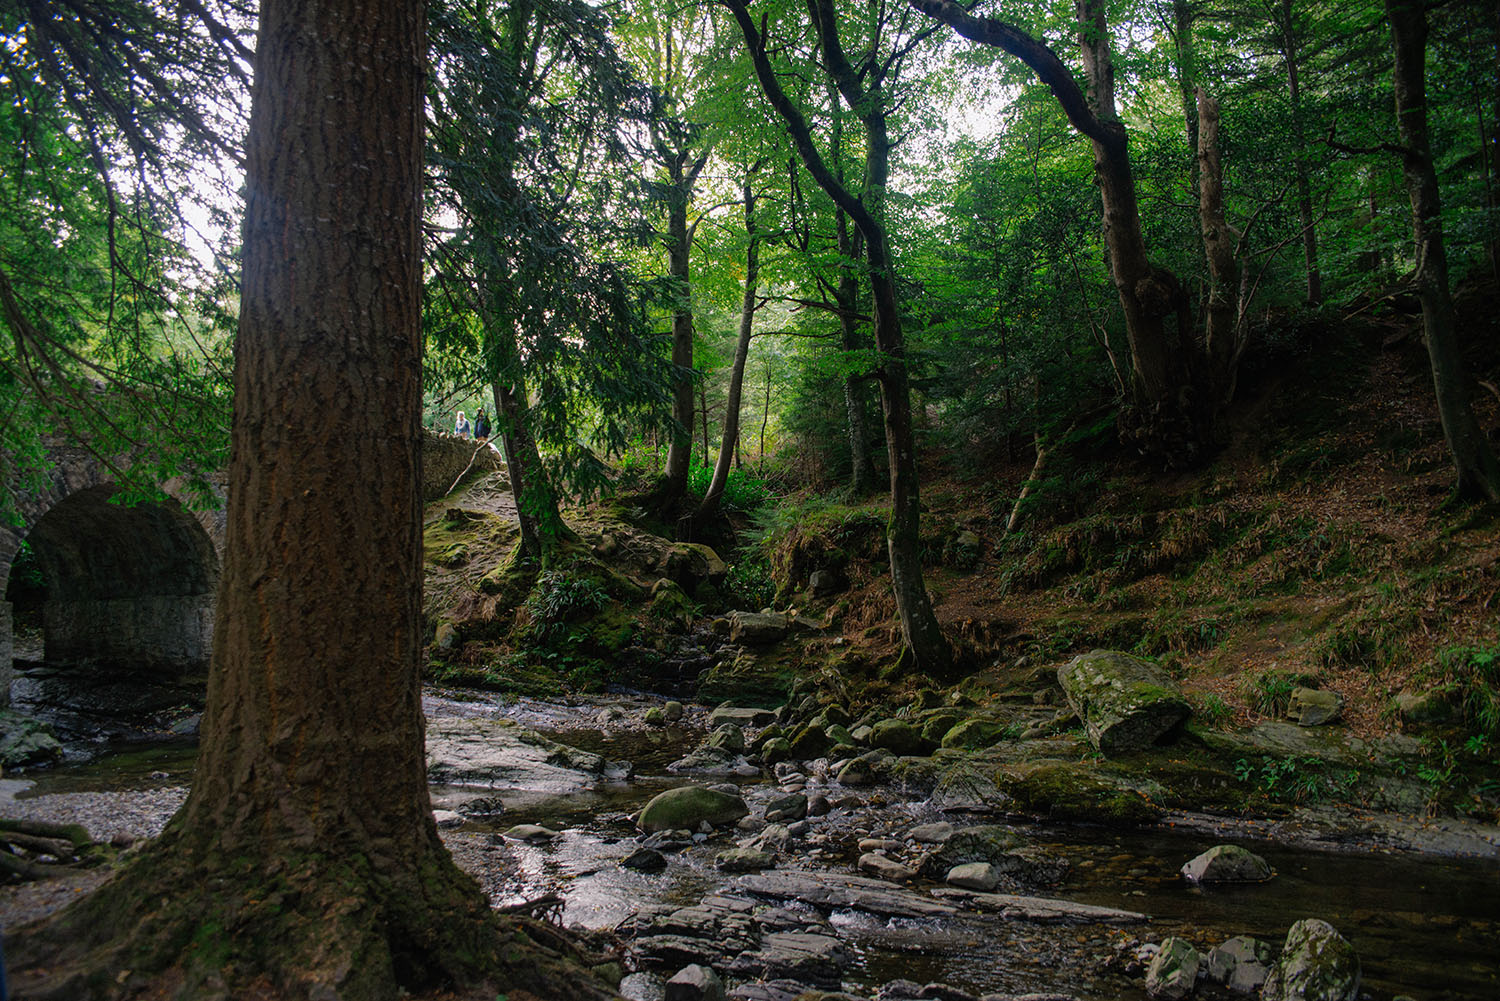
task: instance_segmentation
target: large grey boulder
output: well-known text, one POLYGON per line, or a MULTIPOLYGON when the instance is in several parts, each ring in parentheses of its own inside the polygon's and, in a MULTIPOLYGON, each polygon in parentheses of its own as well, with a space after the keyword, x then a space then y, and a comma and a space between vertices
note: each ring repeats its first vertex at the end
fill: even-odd
POLYGON ((1096 650, 1078 656, 1058 668, 1058 680, 1072 708, 1083 722, 1089 739, 1096 749, 1108 756, 1146 749, 1157 743, 1187 719, 1191 711, 1177 683, 1156 665, 1136 657, 1115 651, 1096 650))
POLYGON ((714 729, 726 723, 733 723, 742 727, 758 727, 767 725, 775 719, 775 711, 762 708, 724 705, 713 710, 709 715, 707 724, 710 729, 714 729))
POLYGON ((1190 882, 1254 883, 1268 881, 1274 874, 1271 866, 1261 857, 1240 846, 1234 845, 1218 845, 1201 854, 1183 865, 1180 872, 1190 882))
POLYGON ((711 967, 698 964, 690 964, 682 969, 667 982, 664 989, 664 1001, 725 1001, 725 990, 721 980, 711 967))
POLYGON ((729 613, 730 627, 730 641, 737 644, 752 645, 768 645, 779 641, 784 638, 788 630, 787 616, 779 613, 760 613, 745 611, 734 611, 729 613))
POLYGON ((1358 995, 1361 972, 1359 959, 1352 945, 1328 923, 1319 919, 1305 919, 1295 923, 1289 931, 1279 961, 1272 969, 1262 991, 1262 1001, 1353 1001, 1358 995))
POLYGON ((929 755, 936 745, 923 737, 919 729, 902 720, 886 719, 874 724, 866 742, 871 748, 886 749, 898 756, 929 755))
POLYGON ((0 714, 0 767, 17 768, 54 761, 62 755, 63 747, 45 724, 4 709, 0 714))
POLYGON ((1194 946, 1182 938, 1172 937, 1165 940, 1148 968, 1146 975, 1146 992, 1153 998, 1177 1001, 1191 993, 1195 985, 1201 960, 1200 955, 1194 946))
POLYGON ((956 866, 978 862, 990 863, 999 874, 1014 872, 1019 863, 1010 854, 1025 845, 1025 839, 1013 830, 999 825, 981 825, 958 830, 950 835, 938 848, 927 855, 921 863, 920 870, 924 878, 941 880, 956 866))
POLYGON ((696 830, 703 821, 716 826, 731 824, 748 814, 749 810, 741 797, 700 786, 689 785, 667 790, 657 795, 642 809, 636 825, 647 833, 670 830, 696 830))
POLYGON ((1253 993, 1259 990, 1266 980, 1274 960, 1274 953, 1270 944, 1250 936, 1240 935, 1231 938, 1209 951, 1206 962, 1206 971, 1209 979, 1239 993, 1253 993))

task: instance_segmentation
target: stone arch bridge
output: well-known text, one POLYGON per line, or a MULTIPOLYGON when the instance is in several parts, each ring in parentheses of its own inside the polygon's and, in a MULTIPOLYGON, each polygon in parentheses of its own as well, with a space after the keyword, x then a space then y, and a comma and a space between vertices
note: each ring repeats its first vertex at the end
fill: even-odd
MULTIPOLYGON (((44 647, 41 658, 50 664, 118 664, 140 674, 185 681, 206 677, 212 642, 214 604, 224 538, 224 509, 192 510, 179 483, 164 483, 165 501, 127 505, 110 502, 121 488, 105 465, 79 446, 53 440, 44 442, 54 464, 45 490, 19 497, 19 525, 0 525, 0 706, 8 703, 16 652, 12 573, 24 540, 34 567, 45 581, 40 619, 44 647)), ((429 433, 424 440, 424 500, 440 498, 475 457, 475 442, 429 433)), ((500 464, 487 448, 477 457, 476 468, 492 470, 500 464)), ((25 608, 29 619, 37 609, 25 608)))

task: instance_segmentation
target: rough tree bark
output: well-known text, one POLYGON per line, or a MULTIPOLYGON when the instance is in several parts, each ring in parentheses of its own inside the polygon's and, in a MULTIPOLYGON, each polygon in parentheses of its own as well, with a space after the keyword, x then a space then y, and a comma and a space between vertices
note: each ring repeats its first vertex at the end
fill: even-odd
POLYGON ((164 833, 103 888, 13 942, 14 986, 22 997, 187 997, 376 999, 492 975, 545 996, 607 996, 603 986, 532 947, 494 917, 477 885, 457 870, 437 836, 426 786, 420 694, 420 233, 425 22, 422 0, 334 0, 318 5, 269 0, 262 4, 247 162, 247 205, 226 544, 202 745, 189 800, 164 833))
POLYGON ((1207 371, 1203 382, 1216 401, 1227 400, 1232 383, 1233 364, 1237 354, 1239 327, 1239 276, 1235 252, 1238 235, 1227 223, 1223 201, 1223 177, 1219 146, 1219 103, 1200 87, 1195 94, 1199 117, 1198 138, 1200 231, 1209 275, 1209 293, 1206 307, 1204 352, 1207 371))
POLYGON ((1014 25, 991 18, 973 16, 952 0, 908 0, 914 8, 946 24, 968 39, 1003 49, 1023 61, 1054 94, 1072 125, 1091 140, 1104 218, 1104 233, 1110 268, 1124 316, 1132 366, 1129 405, 1121 416, 1121 435, 1128 443, 1171 466, 1193 463, 1212 434, 1212 415, 1199 413, 1192 398, 1192 372, 1188 306, 1176 276, 1150 261, 1143 237, 1126 130, 1116 111, 1109 33, 1102 0, 1078 0, 1079 44, 1089 89, 1087 96, 1054 51, 1014 25), (1169 336, 1167 317, 1176 313, 1177 329, 1169 336))
MULTIPOLYGON (((843 384, 851 464, 850 491, 857 498, 875 492, 878 476, 873 459, 872 430, 869 426, 866 385, 869 379, 864 373, 852 372, 845 376, 843 384)), ((844 261, 834 293, 839 312, 841 346, 847 351, 856 351, 864 346, 860 333, 857 304, 860 291, 859 275, 853 263, 863 256, 862 235, 856 227, 851 233, 847 214, 841 209, 836 209, 837 236, 840 255, 844 261)))
POLYGON ((921 571, 920 501, 908 378, 894 270, 886 238, 883 203, 888 179, 891 144, 887 130, 886 95, 880 92, 881 73, 863 74, 854 70, 843 53, 831 0, 809 0, 823 62, 846 102, 860 118, 866 134, 865 199, 855 197, 833 174, 815 143, 806 119, 782 88, 745 0, 722 0, 741 28, 764 94, 787 125, 803 163, 822 189, 847 213, 863 234, 872 290, 875 344, 882 357, 878 373, 890 471, 891 515, 886 534, 893 589, 904 645, 901 666, 943 677, 953 669, 953 652, 937 621, 921 571))
POLYGON ((1385 0, 1392 33, 1394 53, 1393 85, 1398 126, 1403 147, 1401 154, 1412 210, 1412 225, 1417 265, 1414 279, 1420 304, 1440 419, 1457 474, 1456 493, 1461 496, 1500 500, 1500 465, 1473 413, 1451 299, 1438 184, 1428 133, 1425 69, 1427 30, 1426 8, 1420 0, 1385 0))
POLYGON ((1312 205, 1311 182, 1308 167, 1308 145, 1306 141, 1301 95, 1300 66, 1300 40, 1296 27, 1296 14, 1292 0, 1280 0, 1276 13, 1276 34, 1286 66, 1290 107, 1290 123, 1293 139, 1293 163, 1297 193, 1297 206, 1303 246, 1307 301, 1311 306, 1320 304, 1323 297, 1318 257, 1316 228, 1312 205))

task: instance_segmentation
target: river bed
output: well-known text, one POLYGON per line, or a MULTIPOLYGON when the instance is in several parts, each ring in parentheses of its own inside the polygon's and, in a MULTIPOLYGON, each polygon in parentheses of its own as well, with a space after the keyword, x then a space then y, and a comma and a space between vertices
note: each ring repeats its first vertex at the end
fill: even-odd
MULTIPOLYGON (((1451 859, 1362 848, 1320 852, 1257 838, 1248 826, 1229 839, 1169 826, 1138 830, 1011 824, 1032 845, 1067 862, 1065 878, 1044 893, 1077 902, 1140 912, 1149 919, 1139 924, 1041 924, 972 913, 941 919, 888 916, 853 907, 816 908, 792 899, 772 902, 838 935, 850 957, 840 975, 844 988, 867 998, 888 981, 942 982, 972 994, 1052 992, 1087 1001, 1145 997, 1137 949, 1174 934, 1205 948, 1242 933, 1279 945, 1290 923, 1307 916, 1326 919, 1354 944, 1364 967, 1364 992, 1377 1001, 1404 994, 1423 1000, 1488 1001, 1500 996, 1500 862, 1492 858, 1451 859), (1177 872, 1185 861, 1224 839, 1241 843, 1269 861, 1278 875, 1265 884, 1208 889, 1188 885, 1177 872)), ((649 698, 626 697, 570 702, 462 698, 431 692, 424 701, 430 718, 512 719, 564 743, 634 764, 634 777, 580 791, 501 790, 505 812, 443 832, 456 857, 500 906, 559 895, 563 923, 605 933, 642 912, 694 905, 710 896, 765 900, 737 889, 744 881, 714 868, 715 855, 753 832, 723 830, 671 855, 661 873, 642 873, 618 865, 640 842, 629 816, 660 790, 699 779, 669 773, 666 766, 701 739, 705 712, 691 709, 682 726, 654 730, 639 723, 649 698), (506 840, 503 832, 522 822, 542 825, 560 833, 546 844, 506 840), (617 719, 598 722, 610 706, 622 710, 617 719)), ((131 744, 83 764, 71 764, 0 783, 0 813, 82 821, 98 836, 112 836, 107 817, 120 818, 123 803, 140 805, 137 827, 166 821, 191 776, 193 748, 131 744)), ((994 818, 941 816, 923 800, 889 788, 844 790, 813 772, 808 785, 841 802, 777 859, 779 867, 827 873, 852 873, 861 838, 897 836, 923 822, 996 823, 994 818)), ((628 977, 621 990, 642 1001, 659 997, 667 968, 628 977)), ((36 914, 24 888, 0 890, 0 921, 36 914)), ((754 815, 778 789, 769 779, 738 780, 754 815)), ((435 807, 457 807, 477 793, 471 787, 433 786, 435 807)))

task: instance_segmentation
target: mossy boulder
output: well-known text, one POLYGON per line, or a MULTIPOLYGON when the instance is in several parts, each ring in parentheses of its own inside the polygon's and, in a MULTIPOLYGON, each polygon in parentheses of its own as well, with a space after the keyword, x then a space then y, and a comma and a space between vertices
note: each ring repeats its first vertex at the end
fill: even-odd
POLYGON ((1164 741, 1189 717, 1191 710, 1178 685, 1165 671, 1148 661, 1117 651, 1095 650, 1076 657, 1059 668, 1057 678, 1072 708, 1083 722, 1093 747, 1108 756, 1143 750, 1164 741))
POLYGON ((823 727, 810 723, 797 731, 790 739, 790 751, 794 758, 805 760, 821 757, 833 746, 834 742, 823 727))
POLYGON ((918 756, 930 754, 937 744, 924 738, 920 730, 904 720, 886 719, 875 723, 866 741, 873 748, 888 750, 897 756, 918 756))
POLYGON ((945 748, 954 748, 974 750, 990 747, 1000 742, 1006 736, 1007 728, 1005 724, 992 720, 973 718, 958 723, 941 735, 941 746, 945 748))
POLYGON ((1146 973, 1146 990, 1150 997, 1167 1001, 1177 1001, 1188 996, 1194 990, 1201 962, 1200 954, 1190 942, 1178 937, 1171 937, 1162 942, 1146 973))
POLYGON ((63 747, 46 725, 8 710, 0 710, 0 765, 8 769, 53 762, 62 755, 63 747))
POLYGON ((943 738, 952 728, 962 722, 962 718, 958 714, 951 712, 939 712, 930 716, 922 724, 921 729, 922 737, 936 745, 940 745, 943 738))
POLYGON ((1127 824, 1148 824, 1160 819, 1163 810, 1138 789, 1113 776, 1096 771, 1087 764, 1057 762, 1036 765, 1002 772, 1001 790, 1012 798, 1015 808, 1056 820, 1101 822, 1127 824))
POLYGON ((1360 961, 1352 945, 1327 922, 1319 919, 1305 919, 1295 923, 1289 930, 1279 961, 1271 971, 1262 991, 1263 1001, 1352 1001, 1358 996, 1361 973, 1360 961))
POLYGON ((791 759, 792 753, 790 742, 783 737, 777 737, 763 743, 759 751, 762 762, 766 765, 771 765, 791 759))
POLYGON ((641 811, 636 826, 649 833, 667 830, 695 830, 704 822, 717 826, 733 823, 750 813, 742 798, 702 786, 688 785, 664 791, 649 801, 641 811))
POLYGON ((1229 883, 1254 883, 1268 881, 1274 874, 1272 868, 1263 858, 1238 845, 1225 844, 1213 847, 1183 865, 1180 872, 1189 882, 1229 883))
POLYGON ((748 653, 743 653, 709 668, 699 676, 697 690, 698 700, 711 704, 728 701, 738 706, 767 707, 779 705, 784 702, 796 675, 792 668, 771 658, 761 658, 748 653))

